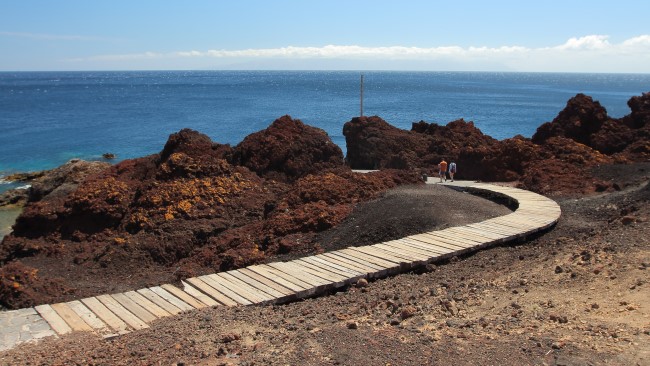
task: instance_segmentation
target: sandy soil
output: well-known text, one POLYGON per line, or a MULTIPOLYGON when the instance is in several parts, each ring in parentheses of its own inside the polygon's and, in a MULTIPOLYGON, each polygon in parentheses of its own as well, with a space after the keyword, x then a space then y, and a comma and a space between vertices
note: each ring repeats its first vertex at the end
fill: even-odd
MULTIPOLYGON (((607 365, 650 365, 650 304, 648 295, 650 258, 650 189, 647 184, 650 163, 622 166, 597 172, 601 178, 616 181, 623 189, 617 192, 581 197, 555 197, 564 212, 557 226, 548 232, 523 242, 491 248, 474 254, 427 266, 421 270, 371 282, 367 286, 351 287, 330 295, 283 305, 204 309, 157 321, 149 329, 106 340, 85 334, 75 334, 57 339, 48 339, 36 345, 25 345, 0 355, 1 364, 194 365, 607 365)), ((329 241, 357 233, 355 240, 367 235, 371 242, 393 231, 389 213, 418 205, 427 199, 419 189, 403 188, 388 194, 383 199, 360 206, 346 222, 322 236, 329 241)), ((433 205, 448 225, 460 224, 464 220, 483 220, 479 216, 501 215, 499 206, 477 215, 479 210, 492 204, 479 199, 475 204, 462 201, 467 194, 441 191, 461 210, 451 210, 452 205, 433 205)), ((413 229, 422 224, 412 219, 413 229)))

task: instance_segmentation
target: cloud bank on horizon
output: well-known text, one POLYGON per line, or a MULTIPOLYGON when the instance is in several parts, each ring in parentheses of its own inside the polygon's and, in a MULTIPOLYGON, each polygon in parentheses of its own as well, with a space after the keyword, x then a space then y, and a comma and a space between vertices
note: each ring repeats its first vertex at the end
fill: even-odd
MULTIPOLYGON (((52 70, 181 70, 204 69, 239 70, 257 69, 268 70, 369 70, 468 71, 601 72, 628 73, 650 73, 650 35, 640 35, 613 44, 606 35, 588 35, 571 38, 559 45, 536 48, 516 45, 493 47, 440 46, 436 47, 398 46, 367 47, 358 45, 331 45, 307 47, 291 46, 272 48, 185 50, 170 52, 145 51, 140 53, 104 54, 81 57, 61 58, 53 63, 52 70)), ((61 35, 9 32, 0 32, 0 36, 22 38, 79 42, 109 42, 115 40, 75 35, 61 35)))
POLYGON ((187 50, 165 53, 152 51, 129 54, 99 55, 81 58, 66 59, 63 63, 73 68, 93 68, 102 67, 119 70, 136 68, 141 69, 285 69, 364 70, 420 70, 443 71, 530 71, 553 72, 611 72, 650 73, 650 35, 641 35, 613 44, 606 35, 590 35, 571 38, 559 45, 533 48, 523 46, 479 47, 444 46, 426 48, 409 46, 366 47, 357 45, 327 45, 319 47, 304 47, 290 46, 275 48, 254 48, 235 50, 187 50))

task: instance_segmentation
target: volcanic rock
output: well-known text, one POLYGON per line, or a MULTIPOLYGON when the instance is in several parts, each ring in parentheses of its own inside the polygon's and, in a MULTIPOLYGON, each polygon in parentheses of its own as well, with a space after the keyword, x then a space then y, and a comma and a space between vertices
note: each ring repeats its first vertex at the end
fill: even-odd
POLYGON ((334 144, 325 132, 321 129, 305 125, 302 121, 286 115, 274 121, 267 129, 249 135, 239 144, 234 149, 234 163, 248 168, 261 176, 282 180, 292 180, 310 174, 318 173, 323 170, 344 166, 343 154, 340 148, 334 144))
POLYGON ((457 162, 458 170, 455 178, 488 181, 517 181, 521 187, 547 194, 575 192, 583 193, 617 189, 611 182, 603 182, 592 178, 591 169, 598 166, 629 161, 646 161, 650 156, 650 92, 638 97, 633 97, 628 103, 633 113, 620 119, 614 119, 608 116, 605 108, 588 96, 579 94, 569 100, 566 106, 553 121, 540 126, 531 140, 520 136, 499 141, 485 135, 470 122, 459 120, 451 122, 445 126, 421 121, 413 124, 411 131, 399 130, 378 117, 363 117, 355 118, 345 124, 343 132, 346 137, 349 165, 358 169, 373 169, 392 168, 421 170, 423 174, 435 175, 437 164, 443 159, 457 162))
MULTIPOLYGON (((73 294, 60 289, 77 289, 88 285, 87 276, 121 276, 126 271, 151 266, 174 266, 177 278, 228 270, 261 262, 273 255, 298 251, 308 253, 320 250, 314 243, 315 234, 339 223, 349 214, 356 203, 376 198, 382 192, 399 184, 420 182, 419 176, 410 172, 390 170, 368 174, 354 173, 344 165, 341 150, 332 143, 324 132, 286 116, 277 120, 267 129, 250 136, 234 149, 227 145, 213 143, 208 136, 187 128, 172 134, 159 154, 123 161, 88 177, 76 187, 51 196, 56 198, 29 202, 15 224, 13 233, 5 237, 0 245, 0 273, 6 278, 15 277, 21 292, 12 291, 13 281, 0 283, 0 304, 10 307, 31 306, 38 303, 64 300, 73 294), (25 276, 16 276, 20 262, 36 263, 49 257, 56 257, 62 272, 47 275, 59 286, 39 286, 37 282, 20 280, 25 276)), ((38 271, 38 264, 32 264, 21 272, 38 271)), ((111 284, 107 282, 105 291, 111 291, 111 284)))

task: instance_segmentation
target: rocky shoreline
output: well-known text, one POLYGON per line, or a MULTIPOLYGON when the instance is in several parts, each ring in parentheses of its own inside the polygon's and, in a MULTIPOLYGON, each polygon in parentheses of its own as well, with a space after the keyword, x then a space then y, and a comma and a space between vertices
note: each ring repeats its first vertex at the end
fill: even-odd
POLYGON ((411 131, 399 130, 376 116, 354 118, 343 126, 348 152, 346 159, 325 132, 284 115, 266 129, 250 135, 236 146, 218 144, 196 131, 185 129, 171 135, 160 153, 114 164, 74 160, 54 170, 30 177, 31 189, 3 195, 2 202, 25 207, 9 234, 0 242, 0 304, 11 309, 171 281, 211 272, 228 270, 288 255, 301 255, 323 251, 320 234, 341 224, 359 204, 381 197, 388 189, 407 184, 421 184, 421 173, 433 175, 440 158, 457 161, 460 170, 456 178, 489 181, 508 181, 520 187, 553 196, 580 195, 623 190, 626 184, 611 176, 594 174, 594 170, 650 159, 650 92, 630 99, 631 114, 619 119, 610 118, 599 103, 582 94, 573 97, 553 121, 543 124, 530 140, 519 136, 498 142, 462 119, 443 126, 422 122, 414 123, 411 131), (360 175, 350 169, 382 169, 378 172, 360 175), (104 278, 103 284, 87 279, 104 278))

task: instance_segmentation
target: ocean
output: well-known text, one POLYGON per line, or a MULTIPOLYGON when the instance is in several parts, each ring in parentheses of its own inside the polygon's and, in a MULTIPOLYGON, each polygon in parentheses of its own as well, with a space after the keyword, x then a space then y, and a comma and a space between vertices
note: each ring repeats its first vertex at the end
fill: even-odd
MULTIPOLYGON (((73 158, 96 160, 104 153, 116 153, 116 161, 152 154, 161 150, 169 135, 183 128, 192 128, 208 135, 216 142, 236 145, 248 134, 264 129, 275 119, 286 114, 322 129, 345 151, 345 139, 342 133, 343 124, 359 114, 360 72, 356 71, 135 71, 123 72, 0 72, 0 177, 10 173, 54 168, 73 158)), ((614 118, 630 113, 626 103, 630 97, 650 91, 650 74, 489 73, 485 72, 376 72, 364 72, 364 115, 377 115, 399 128, 410 129, 412 123, 422 120, 442 124, 461 118, 473 122, 485 133, 501 140, 519 134, 530 138, 539 125, 554 118, 565 106, 568 99, 578 93, 584 93, 599 101, 614 118)), ((0 191, 16 185, 0 184, 0 191)))

